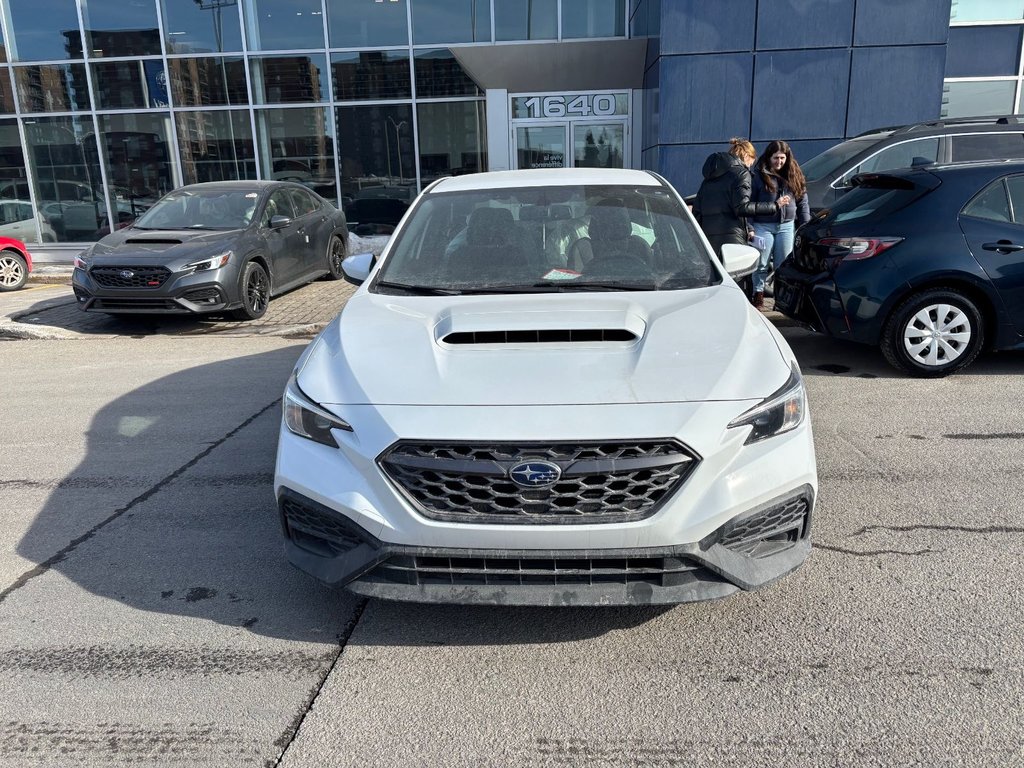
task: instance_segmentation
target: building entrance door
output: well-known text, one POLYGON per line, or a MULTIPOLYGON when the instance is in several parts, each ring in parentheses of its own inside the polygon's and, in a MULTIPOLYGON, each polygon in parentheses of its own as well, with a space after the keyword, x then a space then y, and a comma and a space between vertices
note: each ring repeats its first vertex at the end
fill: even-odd
POLYGON ((576 167, 629 168, 629 99, 626 93, 595 92, 578 94, 512 95, 511 100, 511 116, 512 167, 518 169, 576 167))

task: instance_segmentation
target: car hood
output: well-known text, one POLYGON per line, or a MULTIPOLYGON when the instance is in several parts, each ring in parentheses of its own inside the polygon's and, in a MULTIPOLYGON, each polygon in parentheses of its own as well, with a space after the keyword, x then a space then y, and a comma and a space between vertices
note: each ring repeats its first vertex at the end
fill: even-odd
POLYGON ((156 231, 152 230, 125 229, 113 233, 103 238, 94 245, 90 254, 90 260, 99 264, 124 264, 126 258, 136 263, 170 264, 178 260, 192 261, 198 258, 216 255, 229 248, 238 238, 242 230, 219 231, 167 230, 156 231))
POLYGON ((324 405, 359 404, 436 406, 483 405, 577 405, 762 399, 784 384, 792 370, 761 316, 751 309, 742 292, 732 285, 695 290, 634 293, 459 297, 396 297, 358 291, 335 321, 322 332, 303 360, 297 383, 310 398, 324 405), (570 339, 538 342, 530 339, 570 339))

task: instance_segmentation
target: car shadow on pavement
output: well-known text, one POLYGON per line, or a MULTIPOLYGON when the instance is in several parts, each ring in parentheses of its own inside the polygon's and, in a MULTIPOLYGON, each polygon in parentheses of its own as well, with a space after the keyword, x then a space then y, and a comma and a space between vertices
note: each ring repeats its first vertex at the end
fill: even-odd
MULTIPOLYGON (((51 578, 53 571, 85 592, 74 595, 72 610, 113 625, 154 624, 135 613, 124 616, 104 601, 114 601, 133 610, 207 621, 268 637, 311 642, 336 642, 365 602, 343 590, 329 588, 287 564, 273 490, 273 476, 280 415, 279 394, 301 348, 296 344, 280 350, 191 367, 148 383, 106 404, 94 416, 85 435, 84 454, 79 464, 61 479, 15 481, 30 499, 33 488, 48 493, 41 509, 16 547, 19 555, 31 562, 15 585, 0 593, 0 602, 24 596, 38 603, 54 605, 67 600, 65 583, 51 578)), ((452 643, 510 644, 576 640, 642 624, 669 609, 662 607, 544 609, 415 605, 370 601, 378 606, 375 615, 395 616, 394 641, 428 645, 437 631, 452 643)))

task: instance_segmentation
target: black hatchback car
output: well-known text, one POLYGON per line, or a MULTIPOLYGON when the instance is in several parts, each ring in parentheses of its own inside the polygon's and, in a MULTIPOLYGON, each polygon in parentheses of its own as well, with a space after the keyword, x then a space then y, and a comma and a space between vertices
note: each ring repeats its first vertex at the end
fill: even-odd
POLYGON ((775 309, 830 336, 878 346, 892 366, 917 377, 941 377, 969 365, 983 349, 1024 349, 1024 161, 925 167, 856 177, 853 189, 832 207, 821 211, 796 234, 793 253, 775 275, 775 309))
POLYGON ((166 194, 129 227, 110 233, 77 257, 71 283, 81 310, 114 313, 228 313, 238 320, 254 320, 265 314, 270 297, 321 277, 342 278, 341 262, 347 254, 348 233, 344 214, 323 198, 299 184, 268 181, 234 181, 193 184, 166 194))

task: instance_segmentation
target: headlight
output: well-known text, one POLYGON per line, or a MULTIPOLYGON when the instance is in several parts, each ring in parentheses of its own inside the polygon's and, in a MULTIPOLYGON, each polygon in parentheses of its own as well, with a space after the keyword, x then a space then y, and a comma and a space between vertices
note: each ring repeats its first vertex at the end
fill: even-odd
POLYGON ((289 431, 297 435, 334 448, 339 447, 331 432, 334 428, 352 432, 352 428, 348 423, 323 409, 308 398, 298 386, 294 372, 289 380, 284 397, 283 408, 284 422, 289 431))
POLYGON ((759 404, 728 424, 728 428, 750 426, 751 430, 744 444, 749 444, 791 431, 801 424, 806 414, 806 401, 802 379, 798 367, 794 363, 791 375, 782 387, 759 404))
POLYGON ((91 256, 91 248, 90 248, 75 256, 73 263, 75 268, 78 268, 83 270, 87 270, 89 266, 89 259, 91 256))
POLYGON ((191 269, 195 272, 217 269, 224 266, 229 262, 232 252, 228 251, 220 255, 207 259, 191 263, 185 265, 185 269, 191 269))

